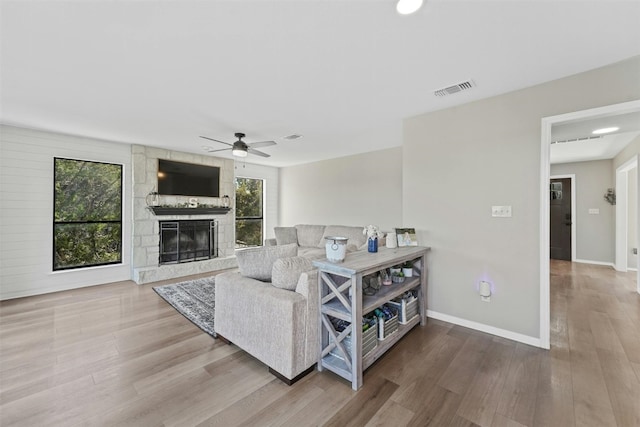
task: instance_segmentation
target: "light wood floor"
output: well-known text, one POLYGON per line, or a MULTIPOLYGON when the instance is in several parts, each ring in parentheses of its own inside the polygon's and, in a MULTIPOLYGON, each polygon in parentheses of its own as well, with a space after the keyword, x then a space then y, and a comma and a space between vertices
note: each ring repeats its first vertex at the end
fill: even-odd
POLYGON ((314 372, 290 388, 269 374, 266 367, 234 346, 228 346, 204 334, 156 295, 149 285, 140 286, 127 282, 1 302, 0 307, 0 426, 115 425, 157 426, 236 425, 426 426, 640 426, 640 296, 635 291, 635 275, 617 273, 610 268, 563 262, 552 262, 552 350, 546 351, 431 319, 426 327, 417 327, 365 373, 363 389, 353 393, 348 384, 329 372, 314 372))

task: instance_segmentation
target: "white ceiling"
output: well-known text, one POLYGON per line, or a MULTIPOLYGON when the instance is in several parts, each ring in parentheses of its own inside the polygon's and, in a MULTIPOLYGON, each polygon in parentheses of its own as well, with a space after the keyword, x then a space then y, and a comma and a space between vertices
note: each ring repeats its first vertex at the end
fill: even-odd
POLYGON ((640 111, 622 114, 609 114, 587 119, 578 119, 556 124, 552 127, 551 135, 550 164, 612 159, 633 140, 640 135, 640 111), (593 135, 594 130, 611 127, 619 127, 617 131, 603 135, 593 135))
POLYGON ((129 143, 148 145, 204 154, 203 145, 214 146, 199 135, 233 142, 233 132, 246 132, 248 142, 274 139, 279 145, 262 149, 273 157, 265 159, 251 155, 246 161, 280 167, 402 145, 402 118, 496 95, 602 66, 640 54, 640 1, 518 1, 481 1, 431 0, 414 16, 398 16, 394 0, 200 1, 1 1, 0 119, 3 123, 129 143), (470 90, 446 97, 435 97, 432 91, 471 78, 477 85, 470 90), (281 138, 296 132, 304 137, 290 142, 281 138))

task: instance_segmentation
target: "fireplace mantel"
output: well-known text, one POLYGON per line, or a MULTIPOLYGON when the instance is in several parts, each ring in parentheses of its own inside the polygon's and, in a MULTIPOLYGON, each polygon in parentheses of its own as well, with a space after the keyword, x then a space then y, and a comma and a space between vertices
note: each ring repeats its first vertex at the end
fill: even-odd
POLYGON ((209 215, 213 214, 218 215, 223 215, 228 213, 232 208, 226 207, 196 207, 192 208, 188 207, 178 207, 148 206, 148 209, 152 211, 155 215, 159 216, 166 215, 209 215))

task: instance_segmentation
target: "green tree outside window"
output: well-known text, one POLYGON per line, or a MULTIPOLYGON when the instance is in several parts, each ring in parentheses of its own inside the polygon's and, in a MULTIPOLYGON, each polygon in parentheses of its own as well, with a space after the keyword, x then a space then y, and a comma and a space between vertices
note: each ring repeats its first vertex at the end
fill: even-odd
POLYGON ((262 246, 263 238, 263 196, 264 182, 262 179, 242 178, 236 178, 235 182, 236 186, 236 248, 241 248, 258 246, 262 246))
POLYGON ((54 207, 53 270, 60 270, 118 263, 122 262, 122 165, 58 158, 54 158, 54 207))

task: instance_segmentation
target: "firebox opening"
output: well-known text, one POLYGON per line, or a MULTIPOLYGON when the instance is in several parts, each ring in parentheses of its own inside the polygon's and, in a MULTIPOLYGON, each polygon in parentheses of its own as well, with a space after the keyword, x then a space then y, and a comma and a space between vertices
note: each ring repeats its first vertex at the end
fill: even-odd
POLYGON ((160 246, 159 265, 189 262, 204 260, 218 257, 217 220, 181 220, 179 221, 160 221, 159 225, 160 231, 160 246))

